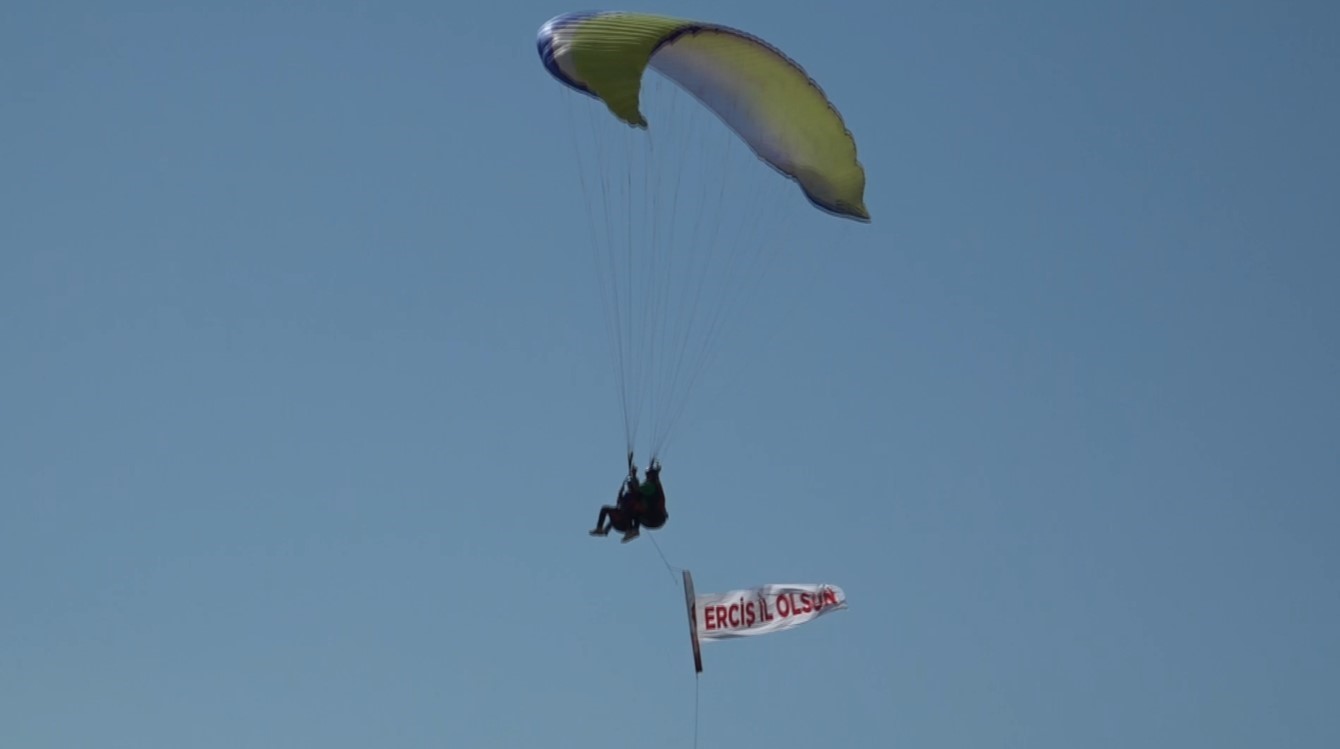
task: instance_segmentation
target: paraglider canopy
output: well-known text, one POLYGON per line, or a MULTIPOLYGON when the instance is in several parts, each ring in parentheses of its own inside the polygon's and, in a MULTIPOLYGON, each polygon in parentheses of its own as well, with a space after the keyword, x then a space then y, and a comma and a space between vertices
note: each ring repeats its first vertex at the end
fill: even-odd
MULTIPOLYGON (((593 263, 624 425, 626 451, 660 458, 689 402, 689 395, 722 349, 736 356, 744 351, 724 338, 738 315, 758 315, 751 338, 781 318, 779 309, 799 297, 793 289, 758 293, 763 276, 789 277, 775 264, 791 245, 814 245, 806 235, 807 222, 813 222, 826 251, 841 243, 839 231, 871 220, 865 201, 866 173, 858 159, 855 140, 825 93, 798 64, 774 47, 746 32, 712 23, 621 11, 593 11, 558 15, 539 28, 536 44, 542 65, 559 83, 556 109, 567 115, 574 155, 575 213, 585 214, 593 263), (644 414, 649 439, 639 443, 644 414), (809 204, 796 198, 795 184, 809 204)), ((789 278, 814 279, 814 273, 790 273, 789 278)), ((753 370, 746 360, 737 376, 753 370)))
POLYGON ((724 121, 763 160, 797 182, 813 205, 836 215, 864 222, 871 219, 864 202, 865 173, 856 156, 856 143, 827 96, 799 65, 765 42, 742 31, 719 25, 646 14, 615 11, 596 11, 560 15, 541 26, 536 44, 547 71, 567 86, 601 100, 614 116, 633 127, 644 128, 649 124, 638 105, 643 74, 649 66, 683 88, 724 121))

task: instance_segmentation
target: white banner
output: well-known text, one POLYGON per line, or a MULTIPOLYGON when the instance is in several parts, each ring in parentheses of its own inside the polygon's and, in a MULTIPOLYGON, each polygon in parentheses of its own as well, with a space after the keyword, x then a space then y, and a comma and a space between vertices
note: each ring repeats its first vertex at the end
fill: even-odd
POLYGON ((695 597, 693 630, 696 638, 706 641, 767 634, 791 628, 807 623, 824 614, 846 608, 845 594, 841 588, 824 584, 776 584, 718 594, 699 595, 695 597))

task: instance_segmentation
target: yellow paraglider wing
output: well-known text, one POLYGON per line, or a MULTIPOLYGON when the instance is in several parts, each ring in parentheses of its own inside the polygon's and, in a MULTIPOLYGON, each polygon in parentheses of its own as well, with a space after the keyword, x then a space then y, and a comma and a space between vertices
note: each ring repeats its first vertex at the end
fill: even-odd
POLYGON ((621 12, 594 12, 559 16, 541 27, 538 42, 540 55, 551 74, 573 88, 600 99, 617 118, 637 128, 649 125, 638 107, 642 78, 648 66, 676 83, 722 119, 763 160, 798 183, 813 205, 837 215, 862 221, 871 219, 864 202, 865 172, 857 157, 855 140, 827 96, 799 65, 765 42, 743 32, 723 26, 651 15, 621 12))

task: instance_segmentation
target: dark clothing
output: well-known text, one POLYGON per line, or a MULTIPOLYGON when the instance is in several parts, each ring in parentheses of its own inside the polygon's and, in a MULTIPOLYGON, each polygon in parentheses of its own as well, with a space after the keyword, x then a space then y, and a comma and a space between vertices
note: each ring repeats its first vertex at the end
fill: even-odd
POLYGON ((617 507, 603 506, 600 511, 596 531, 604 533, 610 528, 620 532, 627 532, 634 526, 635 522, 631 513, 617 507), (608 525, 605 524, 608 518, 608 525))
POLYGON ((606 535, 610 528, 631 535, 625 537, 625 541, 636 535, 639 526, 655 529, 661 528, 669 517, 665 507, 665 495, 659 479, 660 467, 654 462, 646 471, 646 481, 638 482, 635 467, 621 488, 614 506, 605 506, 601 508, 593 535, 606 535))
POLYGON ((637 521, 643 526, 653 529, 661 528, 668 518, 664 490, 659 480, 659 471, 648 470, 647 482, 642 483, 637 510, 637 521))

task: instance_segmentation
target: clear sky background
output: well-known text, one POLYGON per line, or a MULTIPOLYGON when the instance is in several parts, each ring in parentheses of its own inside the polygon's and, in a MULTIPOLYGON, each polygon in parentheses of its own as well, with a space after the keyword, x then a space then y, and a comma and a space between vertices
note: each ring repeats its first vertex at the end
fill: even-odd
MULTIPOLYGON (((266 747, 691 747, 695 689, 680 593, 653 545, 585 534, 621 479, 623 442, 582 218, 574 212, 573 157, 557 104, 567 93, 541 69, 533 39, 545 19, 578 8, 549 3, 130 2, 9 2, 0 13, 0 746, 28 749, 266 747)), ((665 459, 671 522, 654 536, 672 565, 691 569, 704 593, 777 581, 841 584, 851 607, 791 632, 707 647, 698 727, 700 747, 1340 747, 1340 265, 1339 6, 1326 2, 692 2, 626 6, 737 25, 779 45, 821 81, 859 141, 873 224, 844 224, 832 248, 820 220, 804 228, 820 273, 770 278, 776 296, 804 302, 754 342, 738 381, 713 368, 665 459)))

